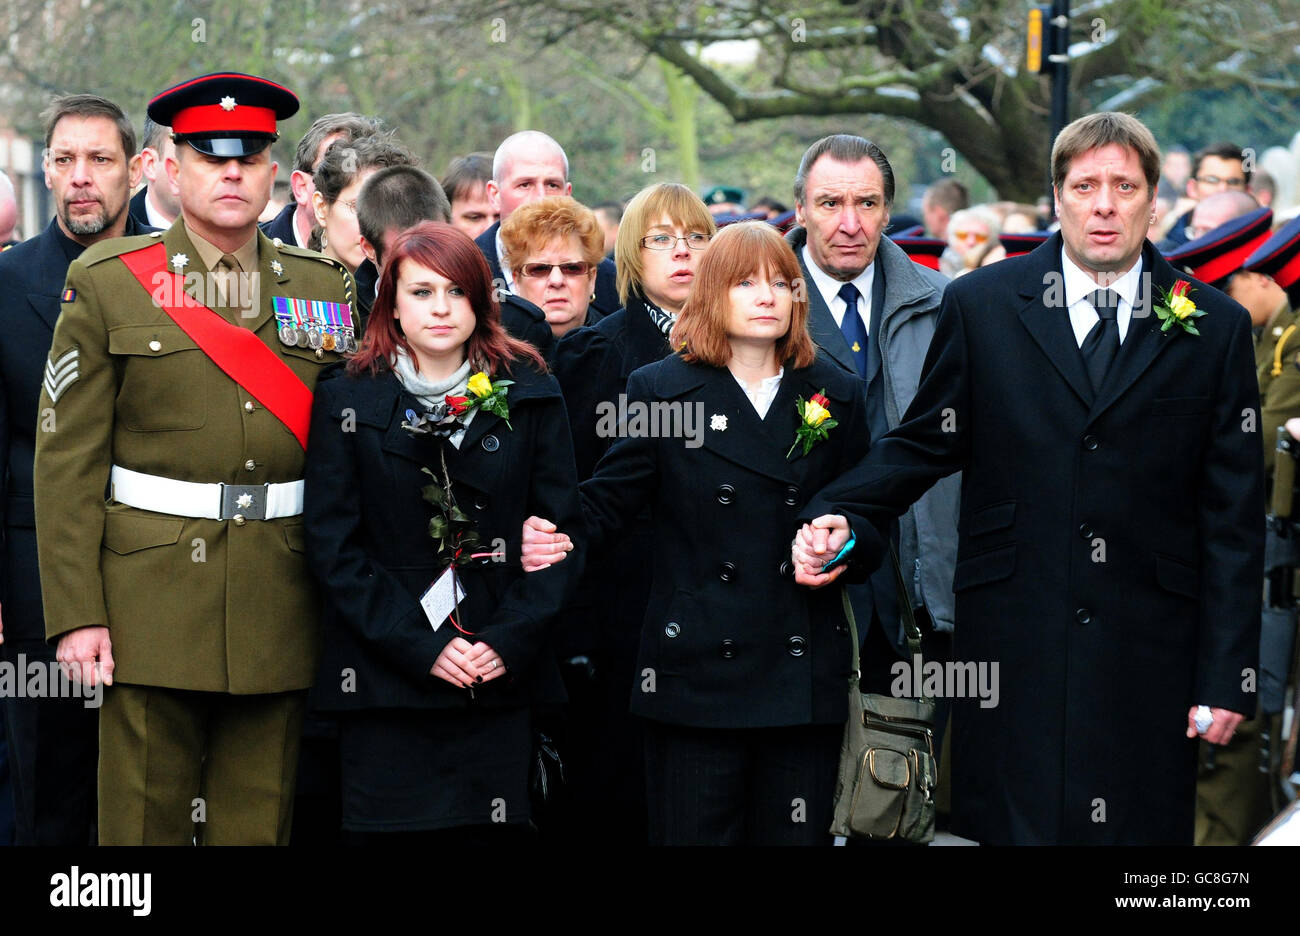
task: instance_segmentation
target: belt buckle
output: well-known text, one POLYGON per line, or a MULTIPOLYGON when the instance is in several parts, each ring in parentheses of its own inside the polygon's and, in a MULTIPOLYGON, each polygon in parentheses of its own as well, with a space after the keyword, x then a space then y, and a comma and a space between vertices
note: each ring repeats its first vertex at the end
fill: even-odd
POLYGON ((220 520, 229 520, 238 515, 250 520, 264 520, 266 516, 268 485, 235 485, 222 483, 221 488, 221 513, 220 520))

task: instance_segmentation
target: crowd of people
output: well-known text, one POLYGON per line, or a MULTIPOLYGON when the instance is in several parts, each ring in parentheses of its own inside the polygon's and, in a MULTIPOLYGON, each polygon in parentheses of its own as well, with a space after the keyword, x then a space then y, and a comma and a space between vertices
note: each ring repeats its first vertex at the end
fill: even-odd
POLYGON ((896 215, 894 169, 876 144, 846 132, 812 142, 792 169, 792 205, 660 180, 623 201, 584 205, 558 140, 531 129, 454 160, 439 181, 378 116, 331 114, 316 118, 295 149, 288 203, 270 209, 277 124, 300 109, 292 91, 264 78, 222 72, 170 86, 150 99, 141 142, 120 106, 90 93, 57 97, 44 115, 45 172, 57 212, 45 231, 0 253, 0 453, 4 471, 0 657, 13 673, 58 666, 42 692, 0 689, 17 844, 468 844, 829 844, 852 655, 842 591, 859 629, 863 692, 912 695, 904 617, 917 619, 925 660, 1000 662, 997 705, 951 694, 939 707, 941 806, 955 833, 983 843, 1245 843, 1277 809, 1277 785, 1255 763, 1279 756, 1280 708, 1242 675, 1291 663, 1259 658, 1266 462, 1289 419, 1300 440, 1300 219, 1274 218, 1267 184, 1228 143, 1166 156, 1135 117, 1092 113, 1063 129, 1052 150, 1053 205, 970 204, 966 187, 949 177, 927 187, 919 220, 896 215))

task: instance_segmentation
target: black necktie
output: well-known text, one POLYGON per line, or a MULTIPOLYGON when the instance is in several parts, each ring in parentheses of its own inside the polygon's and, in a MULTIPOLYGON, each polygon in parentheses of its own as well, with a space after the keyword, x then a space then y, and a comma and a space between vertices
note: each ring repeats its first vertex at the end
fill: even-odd
POLYGON ((1084 339, 1081 350, 1094 392, 1099 392, 1120 345, 1117 315, 1119 298, 1117 293, 1109 289, 1093 291, 1088 297, 1100 318, 1084 339))
POLYGON ((867 372, 868 340, 868 333, 858 309, 858 304, 861 294, 852 283, 846 283, 839 289, 838 296, 846 302, 846 308, 841 324, 841 330, 851 350, 859 375, 865 377, 867 372))

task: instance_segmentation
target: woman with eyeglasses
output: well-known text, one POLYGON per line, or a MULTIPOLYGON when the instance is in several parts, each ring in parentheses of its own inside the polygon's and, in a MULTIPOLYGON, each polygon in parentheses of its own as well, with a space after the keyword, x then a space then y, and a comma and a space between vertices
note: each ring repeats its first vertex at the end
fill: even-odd
POLYGON ((516 290, 520 297, 540 310, 556 340, 589 322, 589 306, 593 298, 598 265, 603 257, 603 234, 595 214, 570 196, 551 196, 518 208, 501 224, 500 233, 506 261, 513 273, 516 290))
POLYGON ((386 136, 367 136, 349 142, 341 140, 330 146, 313 176, 316 189, 312 201, 317 223, 308 245, 342 264, 351 274, 355 274, 365 257, 360 244, 360 233, 356 211, 356 200, 366 179, 376 171, 389 166, 414 164, 414 158, 407 150, 386 136))
MULTIPOLYGON (((571 700, 573 739, 566 762, 566 774, 582 809, 564 820, 575 838, 608 843, 612 834, 621 845, 646 843, 643 744, 640 723, 627 715, 626 688, 633 676, 641 619, 649 593, 652 558, 648 514, 600 556, 593 558, 578 599, 566 612, 556 635, 559 653, 572 664, 563 668, 571 700)), ((559 341, 551 364, 563 391, 572 431, 579 479, 590 477, 599 458, 615 441, 607 426, 609 409, 617 406, 632 371, 670 355, 668 335, 688 295, 704 251, 717 230, 706 205, 689 187, 675 183, 659 183, 643 189, 628 204, 616 238, 617 287, 623 307, 594 325, 573 330, 559 341)))
POLYGON ((1001 221, 995 212, 983 205, 956 211, 951 217, 948 228, 949 244, 958 255, 961 262, 959 267, 954 273, 954 278, 978 268, 991 249, 998 244, 998 237, 1001 232, 1001 221))

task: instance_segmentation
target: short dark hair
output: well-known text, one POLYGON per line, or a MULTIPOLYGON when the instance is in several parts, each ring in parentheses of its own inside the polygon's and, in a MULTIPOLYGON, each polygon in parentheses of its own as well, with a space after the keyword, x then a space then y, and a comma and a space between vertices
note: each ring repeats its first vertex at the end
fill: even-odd
POLYGON ((604 201, 591 206, 592 212, 604 212, 613 222, 621 222, 624 211, 624 204, 614 201, 604 201))
POLYGON ((452 160, 441 182, 441 189, 449 200, 467 197, 477 187, 485 184, 492 176, 492 155, 484 152, 475 152, 452 160))
POLYGON ((114 122, 118 129, 125 157, 128 161, 136 155, 136 134, 132 123, 122 109, 108 99, 95 95, 78 93, 56 96, 40 115, 44 129, 44 148, 49 150, 55 128, 59 121, 68 116, 87 117, 104 117, 114 122))
POLYGON ((423 170, 411 165, 393 165, 379 170, 367 179, 358 196, 357 213, 360 234, 370 243, 376 252, 377 260, 382 264, 383 240, 385 234, 392 230, 404 231, 423 221, 449 222, 451 214, 449 200, 439 182, 423 170))
POLYGON ((388 135, 365 136, 348 141, 340 139, 331 144, 313 175, 314 184, 326 202, 332 204, 360 172, 367 169, 409 165, 414 165, 416 160, 409 150, 388 135))
POLYGON ((316 120, 299 142, 295 152, 294 170, 310 173, 315 173, 317 153, 323 140, 338 133, 343 133, 348 141, 362 137, 380 134, 383 130, 383 120, 351 112, 324 115, 316 120))
POLYGON ((1245 154, 1241 147, 1227 141, 1220 141, 1209 145, 1197 151, 1193 158, 1191 176, 1194 180, 1199 174, 1202 162, 1207 157, 1214 157, 1225 160, 1235 160, 1243 163, 1243 175, 1245 182, 1249 185, 1253 173, 1245 166, 1245 154))
POLYGON ((886 207, 892 207, 895 191, 895 183, 891 165, 882 150, 868 139, 849 134, 834 134, 816 141, 803 154, 794 182, 794 198, 797 205, 805 205, 807 177, 812 168, 821 157, 828 156, 837 161, 847 163, 856 163, 869 158, 876 164, 882 174, 886 207))
POLYGON ((923 200, 929 204, 942 208, 950 214, 970 207, 969 191, 963 183, 956 179, 949 177, 945 177, 934 182, 926 189, 923 200))
POLYGON ((156 123, 146 115, 142 130, 141 149, 152 149, 160 154, 165 142, 165 137, 170 135, 170 128, 156 123))

